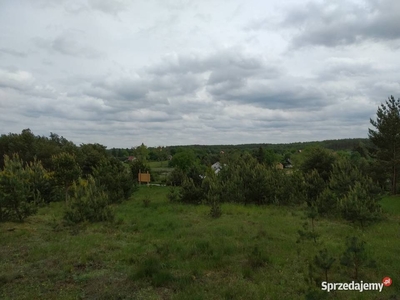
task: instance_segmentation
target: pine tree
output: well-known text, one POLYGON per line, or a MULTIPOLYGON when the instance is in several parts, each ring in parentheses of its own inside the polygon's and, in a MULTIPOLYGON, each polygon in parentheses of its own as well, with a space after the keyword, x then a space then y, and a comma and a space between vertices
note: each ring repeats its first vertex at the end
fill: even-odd
POLYGON ((40 199, 40 195, 34 190, 30 181, 31 177, 29 171, 23 167, 23 162, 16 153, 11 159, 6 154, 4 157, 4 168, 0 173, 0 221, 18 221, 22 222, 25 218, 37 212, 37 203, 40 199))
POLYGON ((392 180, 391 193, 396 195, 397 191, 397 173, 400 162, 400 99, 396 100, 392 95, 385 103, 378 107, 376 120, 370 119, 370 123, 377 130, 369 129, 369 140, 378 148, 377 157, 390 171, 392 180))
POLYGON ((74 182, 74 181, 78 180, 81 174, 81 169, 76 161, 75 156, 66 152, 63 152, 59 154, 52 157, 52 161, 54 170, 54 176, 57 180, 58 184, 64 188, 65 198, 66 204, 68 199, 68 191, 74 182))
POLYGON ((325 281, 328 281, 328 271, 331 269, 332 265, 336 260, 336 259, 331 256, 326 248, 323 248, 325 249, 319 251, 318 256, 317 254, 314 258, 314 262, 316 266, 324 271, 325 279, 325 281))

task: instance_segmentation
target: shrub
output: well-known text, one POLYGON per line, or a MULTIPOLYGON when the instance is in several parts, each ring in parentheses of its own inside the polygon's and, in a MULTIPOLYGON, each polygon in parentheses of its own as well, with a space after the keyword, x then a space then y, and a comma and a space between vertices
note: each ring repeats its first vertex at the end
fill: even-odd
POLYGON ((180 201, 184 203, 195 204, 201 204, 202 201, 204 197, 204 195, 203 191, 201 187, 194 184, 193 179, 189 178, 191 179, 187 179, 183 182, 182 187, 180 191, 180 201))
POLYGON ((351 237, 347 237, 346 242, 346 248, 341 258, 341 264, 353 270, 353 278, 358 281, 360 269, 365 266, 370 267, 375 267, 375 261, 370 258, 368 253, 366 250, 364 241, 360 240, 355 236, 351 237))
POLYGON ((121 162, 114 158, 108 160, 104 160, 99 163, 97 167, 93 169, 93 175, 98 185, 103 187, 105 191, 108 195, 110 203, 118 203, 129 198, 136 187, 134 181, 130 172, 121 162))
POLYGON ((16 153, 11 159, 6 154, 4 157, 4 168, 0 173, 0 221, 18 221, 22 222, 25 218, 36 213, 37 209, 37 205, 41 200, 40 194, 33 187, 31 180, 31 175, 27 168, 23 168, 23 162, 16 153))
POLYGON ((176 168, 170 173, 167 179, 167 183, 168 185, 177 186, 181 186, 182 184, 186 178, 186 176, 185 172, 180 169, 176 168))
POLYGON ((380 206, 378 202, 379 197, 375 196, 371 193, 368 193, 368 189, 359 182, 356 183, 342 200, 340 201, 339 206, 343 217, 347 220, 353 222, 359 222, 362 228, 367 224, 380 219, 382 211, 380 206))
POLYGON ((170 202, 178 202, 179 200, 179 192, 178 188, 174 187, 170 187, 169 191, 167 195, 167 199, 168 198, 170 202))
POLYGON ((108 196, 102 189, 97 186, 93 177, 89 176, 87 181, 81 180, 78 184, 74 183, 72 187, 73 195, 69 206, 64 213, 64 220, 70 223, 78 223, 86 221, 90 222, 113 221, 114 217, 114 213, 108 203, 108 196))

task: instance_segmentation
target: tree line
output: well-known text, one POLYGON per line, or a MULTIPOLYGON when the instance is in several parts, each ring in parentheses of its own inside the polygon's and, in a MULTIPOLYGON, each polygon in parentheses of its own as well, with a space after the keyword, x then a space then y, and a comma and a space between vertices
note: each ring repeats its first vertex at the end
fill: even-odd
POLYGON ((120 161, 112 156, 106 151, 106 147, 99 144, 82 144, 78 146, 64 138, 51 132, 50 137, 35 136, 28 128, 17 134, 1 135, 0 140, 0 152, 3 159, 0 160, 1 169, 0 174, 0 221, 22 221, 27 217, 35 213, 39 207, 55 201, 65 201, 66 205, 65 218, 74 222, 87 220, 103 220, 105 215, 109 220, 112 215, 109 205, 113 203, 117 203, 129 197, 134 189, 136 175, 120 161))

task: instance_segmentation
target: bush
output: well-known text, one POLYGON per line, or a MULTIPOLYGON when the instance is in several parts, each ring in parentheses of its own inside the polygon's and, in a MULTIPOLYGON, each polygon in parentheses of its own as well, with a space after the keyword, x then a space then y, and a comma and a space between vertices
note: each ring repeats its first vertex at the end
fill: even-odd
POLYGON ((185 172, 178 168, 176 168, 170 173, 167 179, 167 184, 173 186, 181 186, 184 181, 186 177, 186 176, 185 172))
POLYGON ((202 201, 204 197, 204 193, 201 187, 202 186, 196 186, 193 181, 193 179, 189 178, 191 179, 187 179, 183 182, 182 187, 180 193, 180 201, 184 203, 197 204, 201 204, 202 201))
POLYGON ((73 183, 72 190, 73 195, 69 206, 64 214, 64 220, 70 223, 78 223, 87 221, 89 222, 114 221, 114 213, 108 203, 108 196, 102 189, 97 186, 93 177, 89 176, 88 181, 80 180, 79 184, 73 183))
POLYGON ((378 202, 379 198, 368 192, 368 191, 360 182, 356 182, 354 186, 342 200, 340 201, 339 206, 343 217, 347 220, 353 222, 359 222, 362 228, 369 223, 379 220, 381 216, 382 212, 381 208, 378 202))
POLYGON ((111 203, 118 203, 129 198, 136 187, 131 173, 121 162, 114 158, 103 161, 99 163, 97 167, 93 171, 93 175, 99 186, 102 186, 107 193, 111 203))
POLYGON ((178 188, 174 187, 170 187, 169 191, 167 195, 167 199, 168 198, 170 202, 178 202, 179 200, 179 192, 178 188))
POLYGON ((34 188, 31 181, 31 174, 28 169, 23 167, 23 162, 19 158, 19 156, 15 154, 11 159, 6 154, 4 157, 4 168, 0 173, 0 221, 17 221, 22 222, 27 217, 36 213, 37 209, 37 205, 41 200, 40 193, 36 190, 34 188))

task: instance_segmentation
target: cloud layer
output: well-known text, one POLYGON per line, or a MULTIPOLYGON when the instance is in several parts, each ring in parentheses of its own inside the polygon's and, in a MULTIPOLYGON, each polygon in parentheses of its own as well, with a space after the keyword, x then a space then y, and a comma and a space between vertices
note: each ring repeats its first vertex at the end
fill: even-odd
POLYGON ((80 0, 70 1, 27 0, 16 2, 0 2, 0 108, 3 116, 0 121, 1 133, 18 132, 29 127, 35 134, 46 135, 53 131, 77 143, 97 142, 112 147, 131 147, 144 143, 149 145, 200 144, 275 143, 367 136, 369 118, 374 116, 377 106, 389 96, 400 97, 400 84, 397 70, 400 63, 397 50, 400 45, 400 4, 393 0, 311 1, 300 5, 298 1, 288 1, 279 5, 272 1, 250 1, 245 5, 238 1, 170 1, 80 0))

